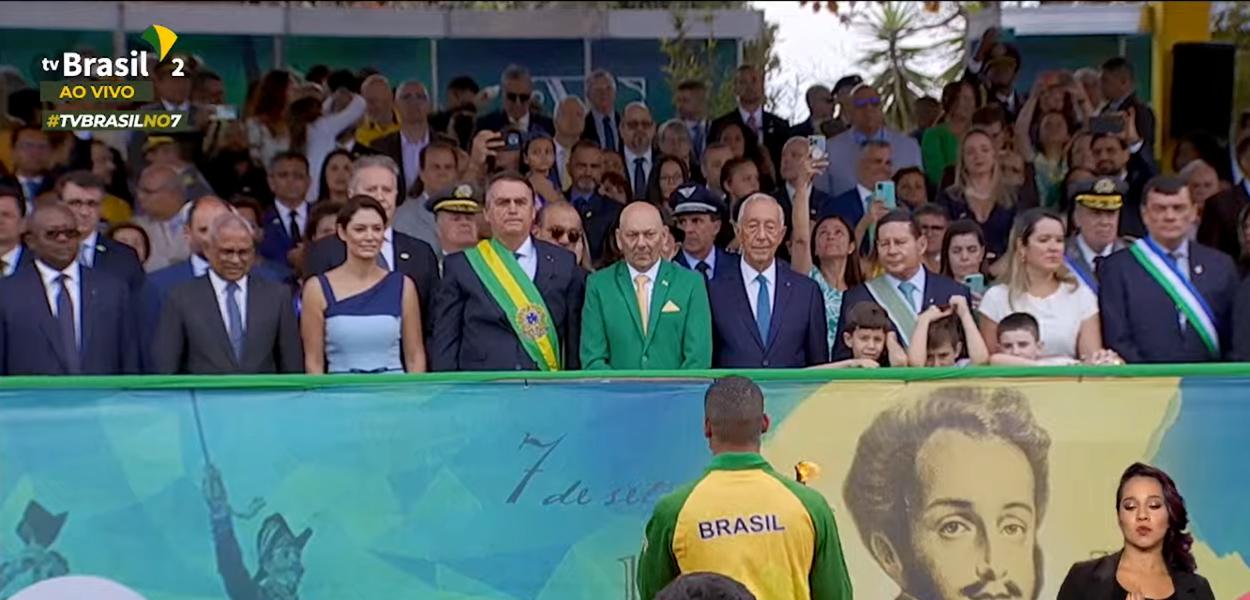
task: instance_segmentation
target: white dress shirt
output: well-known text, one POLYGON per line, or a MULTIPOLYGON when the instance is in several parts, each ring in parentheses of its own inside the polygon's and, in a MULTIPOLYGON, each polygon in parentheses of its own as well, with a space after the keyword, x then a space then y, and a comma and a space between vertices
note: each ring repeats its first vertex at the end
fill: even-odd
POLYGON ((757 143, 763 143, 764 135, 764 126, 762 105, 750 113, 740 106, 738 107, 738 111, 743 124, 747 125, 748 131, 750 128, 751 120, 753 117, 755 127, 757 131, 757 143))
POLYGON ((406 185, 410 188, 414 185, 418 178, 421 170, 420 153, 430 143, 430 137, 428 129, 422 139, 414 141, 410 140, 401 130, 400 137, 402 149, 403 169, 404 176, 407 180, 406 185))
POLYGON ((755 278, 762 273, 769 284, 767 291, 769 299, 770 315, 777 315, 777 308, 775 302, 777 279, 776 261, 775 259, 761 272, 756 270, 748 264, 747 260, 740 260, 740 268, 747 296, 753 317, 758 319, 758 296, 760 283, 755 278))
POLYGON ((396 262, 398 258, 394 249, 394 230, 389 226, 384 232, 384 239, 380 251, 381 255, 386 259, 388 270, 392 271, 396 270, 396 262))
MULTIPOLYGON (((908 281, 913 284, 916 288, 910 299, 910 303, 917 314, 921 312, 924 302, 924 297, 926 281, 926 269, 922 266, 908 281)), ((894 290, 898 292, 900 297, 904 297, 899 287, 903 281, 892 275, 886 273, 884 276, 894 290)))
POLYGON ((532 237, 527 237, 525 241, 514 253, 522 269, 531 280, 535 280, 538 264, 538 260, 536 247, 533 241, 532 237))
POLYGON ((651 301, 660 265, 660 261, 657 260, 647 271, 638 271, 631 265, 627 265, 629 273, 631 285, 636 290, 636 283, 638 275, 645 275, 647 278, 647 282, 644 287, 644 293, 647 299, 647 308, 649 309, 651 305, 651 301))
MULTIPOLYGON (((650 181, 650 174, 653 166, 652 151, 649 147, 644 154, 635 154, 627 147, 625 147, 624 153, 627 176, 632 188, 636 186, 635 179, 635 159, 643 158, 644 186, 650 181)), ((646 189, 642 190, 634 189, 632 194, 636 197, 645 197, 646 189)))
POLYGON ((717 253, 715 247, 710 247, 706 258, 700 259, 690 254, 683 249, 682 253, 690 269, 697 273, 696 265, 701 261, 707 264, 709 268, 707 277, 711 278, 715 272, 716 259, 717 253))
MULTIPOLYGON (((214 290, 221 318, 228 335, 230 324, 229 313, 227 307, 227 287, 230 282, 221 277, 214 271, 210 270, 208 275, 214 290)), ((248 276, 245 275, 237 281, 239 288, 235 295, 244 329, 246 330, 247 316, 247 289, 248 276)))
POLYGON ((505 113, 505 116, 512 127, 517 129, 522 133, 526 133, 529 131, 530 119, 530 114, 528 112, 521 118, 515 120, 505 113))
MULTIPOLYGON (((614 143, 619 146, 622 142, 621 138, 620 123, 618 123, 615 114, 604 114, 597 112, 591 109, 591 117, 601 146, 604 145, 605 136, 604 119, 607 118, 610 124, 614 143)), ((609 150, 615 150, 615 148, 605 148, 609 150)))
POLYGON ((94 268, 99 233, 94 231, 80 242, 79 257, 80 261, 86 266, 90 268, 94 268))
POLYGON ((196 254, 192 254, 190 258, 190 263, 194 277, 201 277, 208 273, 210 268, 210 265, 207 260, 196 254))
POLYGON ((165 111, 178 112, 189 112, 191 107, 190 101, 185 101, 179 104, 173 104, 163 99, 160 101, 165 111))
POLYGON ((872 201, 874 192, 861 184, 856 183, 856 189, 859 195, 865 216, 868 213, 870 205, 872 201))
POLYGON ((0 258, 6 264, 3 272, 0 276, 5 277, 11 276, 15 270, 21 258, 22 250, 20 242, 2 256, 0 258))
MULTIPOLYGON (((274 206, 285 232, 290 231, 292 209, 278 201, 276 201, 274 206)), ((302 235, 306 231, 308 220, 308 202, 304 201, 294 210, 296 214, 296 222, 302 235)), ((297 242, 300 240, 293 240, 297 242)))
POLYGON ((1078 235, 1076 242, 1077 247, 1085 262, 1093 269, 1095 263, 1094 258, 1099 257, 1105 258, 1111 255, 1115 247, 1113 242, 1109 244, 1100 252, 1094 251, 1087 243, 1082 235, 1078 235))
MULTIPOLYGON (((1176 254, 1177 256, 1175 263, 1178 271, 1185 280, 1192 280, 1190 268, 1191 263, 1190 248, 1190 244, 1188 239, 1183 240, 1179 246, 1174 250, 1169 250, 1166 246, 1151 238, 1154 242, 1165 254, 1165 260, 1167 255, 1176 254)), ((1187 321, 1186 316, 1182 310, 1178 309, 1178 322, 1182 330, 1186 329, 1187 321)))
POLYGON ((44 287, 51 314, 55 318, 59 318, 57 311, 57 302, 59 291, 58 278, 63 274, 69 277, 66 286, 74 311, 75 331, 78 344, 81 348, 82 336, 81 272, 77 261, 73 261, 64 269, 59 271, 40 260, 36 260, 35 264, 40 274, 44 287))

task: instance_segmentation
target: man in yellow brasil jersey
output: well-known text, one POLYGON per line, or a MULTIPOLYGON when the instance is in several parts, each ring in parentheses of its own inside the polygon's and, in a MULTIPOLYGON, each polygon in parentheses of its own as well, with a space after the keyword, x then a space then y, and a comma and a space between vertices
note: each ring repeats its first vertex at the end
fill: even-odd
POLYGON ((703 477, 661 498, 648 524, 638 570, 638 586, 642 600, 652 600, 658 591, 684 572, 715 572, 738 580, 761 600, 851 600, 852 590, 832 512, 821 494, 777 473, 760 454, 761 436, 770 426, 761 389, 748 378, 733 376, 715 380, 705 395, 705 432, 714 457, 703 477))

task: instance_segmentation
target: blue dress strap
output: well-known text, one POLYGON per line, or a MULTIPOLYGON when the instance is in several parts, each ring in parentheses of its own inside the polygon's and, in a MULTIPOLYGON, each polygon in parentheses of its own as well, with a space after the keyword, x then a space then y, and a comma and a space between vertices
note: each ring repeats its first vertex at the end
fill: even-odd
POLYGON ((337 302, 331 285, 326 275, 323 273, 316 276, 321 286, 324 296, 326 300, 327 308, 334 306, 337 302))

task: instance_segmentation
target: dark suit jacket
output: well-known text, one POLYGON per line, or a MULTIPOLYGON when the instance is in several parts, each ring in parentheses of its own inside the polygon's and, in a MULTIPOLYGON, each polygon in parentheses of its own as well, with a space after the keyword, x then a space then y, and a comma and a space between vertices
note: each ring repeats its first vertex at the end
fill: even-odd
MULTIPOLYGON (((764 139, 764 144, 774 164, 779 168, 782 150, 785 143, 791 136, 790 127, 787 121, 770 112, 762 111, 764 139)), ((719 138, 721 129, 728 123, 734 122, 746 127, 736 105, 730 112, 717 118, 712 122, 709 132, 709 140, 715 140, 719 138)), ((749 132, 749 128, 744 130, 749 132)))
MULTIPOLYGON (((581 135, 581 139, 592 141, 599 145, 602 149, 604 145, 598 134, 593 112, 587 110, 583 130, 581 135)), ((609 149, 618 152, 623 152, 623 142, 621 136, 621 129, 622 123, 620 113, 615 113, 613 119, 615 126, 613 133, 615 137, 614 142, 614 147, 609 149)))
POLYGON ((378 153, 390 157, 398 166, 400 173, 398 180, 398 197, 401 201, 406 198, 409 191, 407 185, 410 175, 404 171, 404 165, 401 133, 397 131, 376 139, 368 146, 378 153))
POLYGON ((1217 249, 1236 259, 1241 256, 1241 245, 1239 235, 1239 217, 1241 212, 1250 202, 1250 195, 1243 184, 1217 194, 1206 201, 1198 233, 1198 242, 1217 249))
MULTIPOLYGON (((1207 362, 1213 360, 1191 323, 1181 332, 1178 310, 1174 302, 1146 271, 1129 251, 1123 250, 1113 254, 1103 262, 1100 272, 1099 301, 1104 343, 1129 363, 1176 363, 1207 362)), ((1237 270, 1231 258, 1213 249, 1191 242, 1189 246, 1190 280, 1212 309, 1222 351, 1228 352, 1231 326, 1231 308, 1238 284, 1237 270)))
POLYGON ((1134 154, 1130 159, 1127 169, 1128 173, 1126 180, 1130 193, 1124 198, 1124 203, 1120 212, 1120 219, 1119 234, 1136 238, 1144 237, 1147 233, 1141 216, 1142 194, 1146 183, 1156 174, 1156 170, 1143 158, 1134 154))
MULTIPOLYGON (((861 302, 870 302, 877 304, 864 283, 848 290, 844 295, 835 339, 832 360, 837 361, 852 358, 851 350, 846 344, 843 336, 850 311, 853 307, 861 302)), ((960 284, 945 276, 933 272, 925 268, 926 274, 922 306, 921 311, 935 304, 947 304, 952 296, 961 295, 967 298, 972 298, 967 286, 960 284)), ((891 321, 891 330, 896 329, 891 321)), ((909 338, 912 332, 907 332, 909 338)), ((883 353, 883 359, 887 355, 883 353)))
MULTIPOLYGON (((427 351, 432 371, 494 371, 537 370, 537 366, 524 349, 510 323, 513 315, 506 315, 487 291, 461 251, 444 258, 443 279, 432 305, 434 329, 427 351)), ((553 320, 559 341, 564 370, 579 369, 580 326, 585 290, 585 272, 579 267, 573 254, 553 244, 533 240, 539 258, 534 282, 553 320)))
MULTIPOLYGON (((1080 562, 1073 565, 1062 583, 1057 596, 1057 600, 1104 600, 1111 598, 1116 584, 1116 573, 1121 556, 1119 552, 1099 558, 1080 562)), ((1173 598, 1177 600, 1214 600, 1214 595, 1206 579, 1198 574, 1172 570, 1170 574, 1175 590, 1173 598)))
POLYGON ((833 212, 847 220, 851 227, 855 227, 864 216, 865 211, 858 187, 837 195, 827 204, 820 207, 821 213, 833 212))
POLYGON ((1250 362, 1250 276, 1241 283, 1236 293, 1233 314, 1232 350, 1229 356, 1229 361, 1250 362))
MULTIPOLYGON (((430 305, 439 283, 439 261, 428 243, 398 232, 393 232, 393 255, 386 258, 393 269, 402 272, 413 281, 418 293, 421 310, 423 328, 427 341, 432 330, 430 305)), ((346 259, 346 246, 336 235, 314 243, 309 249, 305 260, 304 277, 307 278, 324 273, 344 263, 346 259)))
MULTIPOLYGON (((69 375, 66 352, 61 341, 57 323, 48 304, 45 289, 39 272, 33 263, 25 263, 10 277, 0 281, 0 375, 69 375)), ((81 314, 81 375, 137 374, 140 370, 139 349, 129 292, 124 283, 112 277, 103 275, 81 266, 80 307, 76 307, 81 314)))
MULTIPOLYGON (((739 255, 729 253, 719 247, 712 247, 716 257, 712 272, 712 278, 716 278, 721 277, 730 271, 739 269, 738 262, 740 259, 739 255)), ((679 251, 673 261, 678 265, 691 270, 695 271, 694 265, 688 263, 683 252, 679 251)))
MULTIPOLYGON (((1076 240, 1078 233, 1069 237, 1065 243, 1065 256, 1069 261, 1079 272, 1078 277, 1081 277, 1083 281, 1087 278, 1097 283, 1098 279, 1098 275, 1093 265, 1086 261, 1077 244, 1076 240)), ((1126 248, 1131 244, 1131 240, 1124 238, 1117 238, 1112 244, 1112 253, 1126 248)))
POLYGON ((803 121, 790 127, 790 137, 795 137, 797 136, 804 137, 810 136, 818 134, 813 127, 810 119, 806 119, 803 121))
MULTIPOLYGON (((267 211, 262 218, 263 238, 258 250, 260 255, 268 260, 277 262, 289 267, 290 264, 287 259, 287 252, 296 246, 300 240, 291 239, 290 233, 276 210, 289 210, 279 206, 267 211)), ((307 226, 313 226, 313 223, 306 223, 307 226)))
POLYGON ((1130 109, 1134 110, 1134 115, 1136 130, 1143 143, 1141 148, 1137 154, 1148 164, 1156 169, 1153 151, 1156 132, 1156 118, 1152 109, 1138 98, 1135 93, 1131 93, 1118 109, 1112 109, 1109 105, 1104 108, 1103 113, 1120 111, 1125 113, 1130 109))
POLYGON ((761 339, 738 264, 716 276, 708 284, 713 330, 713 367, 718 368, 801 368, 828 363, 827 325, 822 294, 814 281, 793 271, 789 264, 779 260, 776 264, 777 281, 767 340, 761 339))
MULTIPOLYGON (((498 132, 507 127, 509 123, 507 116, 503 111, 498 110, 479 117, 477 124, 477 131, 488 130, 498 132)), ((530 114, 529 121, 529 133, 541 131, 552 137, 556 133, 553 121, 548 116, 530 114)))
POLYGON ((304 369, 301 339, 290 292, 286 286, 253 276, 248 278, 246 306, 245 337, 242 361, 236 360, 229 339, 226 325, 221 317, 216 294, 209 277, 204 276, 174 287, 164 305, 153 344, 154 372, 161 374, 231 374, 302 373, 304 369))
MULTIPOLYGON (((623 207, 615 201, 595 193, 579 211, 586 236, 592 261, 596 261, 601 257, 607 239, 616 225, 623 207)), ((565 195, 572 199, 572 195, 565 195)))
POLYGON ((133 249, 128 246, 112 240, 101 234, 97 236, 92 269, 97 272, 112 276, 126 284, 133 298, 138 298, 146 279, 143 268, 133 249))
POLYGON ((20 182, 16 175, 12 175, 0 178, 0 184, 14 189, 18 191, 26 202, 28 207, 27 216, 30 216, 30 208, 33 204, 36 197, 54 189, 58 173, 46 172, 42 175, 43 179, 38 186, 34 197, 27 197, 27 190, 20 182))

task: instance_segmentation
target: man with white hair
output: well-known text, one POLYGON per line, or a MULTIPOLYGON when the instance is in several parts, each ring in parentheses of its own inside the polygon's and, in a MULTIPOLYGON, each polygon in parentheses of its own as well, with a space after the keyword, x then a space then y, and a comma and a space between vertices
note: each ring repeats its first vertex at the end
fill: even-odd
POLYGON ((651 172, 655 164, 653 148, 656 127, 648 107, 643 102, 632 102, 625 107, 622 134, 624 138, 624 151, 625 165, 633 190, 633 198, 638 199, 646 198, 647 186, 651 172))
POLYGON ((497 110, 479 118, 477 125, 478 131, 487 130, 498 132, 506 128, 512 128, 522 132, 534 133, 540 131, 552 136, 555 130, 553 122, 549 117, 531 113, 531 100, 534 96, 534 87, 530 72, 524 67, 514 64, 508 66, 502 74, 500 91, 502 110, 497 110))
POLYGON ((615 111, 617 95, 615 76, 607 70, 599 69, 592 72, 586 79, 586 95, 590 105, 590 112, 586 115, 581 138, 596 142, 601 148, 619 152, 623 148, 621 114, 615 111))
POLYGON ((303 373, 302 345, 290 291, 285 285, 249 275, 257 257, 253 225, 235 212, 221 212, 210 224, 205 252, 210 268, 206 274, 173 288, 163 308, 153 343, 154 372, 162 374, 224 374, 303 373), (220 344, 223 329, 229 344, 220 344))
POLYGON ((776 259, 776 252, 785 236, 783 209, 776 199, 766 194, 756 192, 742 202, 736 224, 736 233, 741 252, 738 268, 727 269, 721 277, 713 277, 708 284, 713 324, 713 368, 802 368, 829 362, 827 324, 822 293, 814 281, 793 271, 786 263, 776 259))

